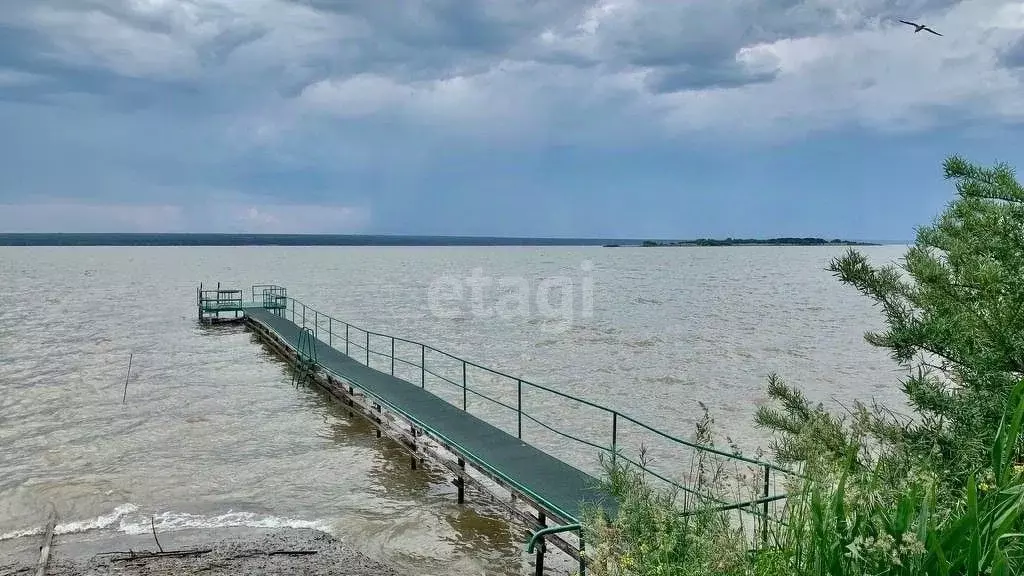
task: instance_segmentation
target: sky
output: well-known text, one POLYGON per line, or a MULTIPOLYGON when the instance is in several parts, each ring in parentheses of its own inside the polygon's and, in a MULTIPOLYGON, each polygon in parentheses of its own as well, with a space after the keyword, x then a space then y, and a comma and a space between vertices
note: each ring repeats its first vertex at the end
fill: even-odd
POLYGON ((942 160, 954 153, 983 164, 1024 164, 1024 2, 1015 0, 7 0, 0 10, 0 232, 196 232, 397 234, 642 238, 811 236, 904 241, 939 214, 956 192, 942 177, 942 160), (942 34, 916 33, 897 19, 924 22, 942 34))

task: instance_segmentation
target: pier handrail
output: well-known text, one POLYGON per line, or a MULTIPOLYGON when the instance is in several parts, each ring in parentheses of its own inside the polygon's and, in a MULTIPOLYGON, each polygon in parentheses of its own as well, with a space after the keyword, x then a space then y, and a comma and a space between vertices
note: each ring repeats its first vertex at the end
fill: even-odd
POLYGON ((579 523, 548 527, 537 531, 532 534, 527 546, 527 553, 533 553, 537 542, 541 540, 548 535, 571 531, 579 532, 583 528, 579 523))
POLYGON ((219 284, 216 288, 204 288, 201 283, 197 289, 197 304, 200 308, 209 307, 214 309, 219 306, 242 308, 243 303, 242 290, 221 288, 219 284))
MULTIPOLYGON (((285 305, 277 307, 277 312, 286 316, 290 313, 292 321, 304 328, 311 319, 314 333, 318 335, 321 328, 327 328, 327 343, 333 347, 335 339, 341 340, 340 329, 344 330, 344 353, 370 366, 371 356, 390 360, 393 375, 396 362, 420 370, 423 387, 427 374, 463 391, 462 409, 468 411, 467 396, 471 394, 516 413, 518 420, 518 437, 522 439, 522 423, 524 418, 560 436, 591 447, 611 456, 612 460, 620 459, 682 491, 709 499, 713 503, 721 505, 723 510, 734 509, 740 510, 753 505, 763 505, 763 510, 749 513, 768 518, 768 504, 785 497, 771 494, 770 478, 773 471, 786 476, 800 476, 796 472, 773 463, 735 454, 673 436, 620 411, 506 373, 457 356, 449 352, 409 339, 369 330, 323 313, 295 298, 283 295, 276 298, 285 305), (643 463, 624 455, 617 445, 619 422, 632 424, 673 444, 758 468, 763 473, 764 486, 759 498, 738 504, 726 502, 695 490, 683 483, 664 476, 643 463), (611 446, 598 444, 573 435, 524 412, 522 406, 522 387, 539 390, 595 409, 612 417, 611 446), (466 372, 469 367, 515 382, 518 389, 518 405, 514 406, 491 397, 469 386, 466 372), (426 365, 426 355, 428 351, 448 358, 462 365, 462 383, 430 370, 426 365), (407 344, 420 349, 419 363, 395 355, 395 343, 407 344), (390 352, 374 351, 371 337, 387 339, 391 344, 390 352), (354 330, 361 338, 352 338, 354 330), (360 351, 353 353, 352 348, 360 351)), ((286 294, 283 288, 275 285, 257 285, 253 287, 255 304, 260 305, 255 293, 257 288, 286 294)))
MULTIPOLYGON (((321 319, 330 319, 358 332, 374 336, 391 339, 395 341, 423 347, 427 350, 441 354, 462 363, 523 384, 564 398, 569 399, 616 416, 641 427, 670 441, 721 456, 759 466, 767 466, 774 470, 788 474, 795 474, 795 472, 776 464, 729 453, 672 436, 630 416, 621 412, 569 394, 487 367, 426 344, 396 336, 367 330, 356 325, 319 312, 321 319)), ((307 309, 317 311, 294 297, 288 297, 288 301, 293 301, 307 309)), ((420 365, 397 357, 396 360, 420 368, 420 365)), ((430 374, 454 384, 458 384, 428 370, 430 374)), ((353 341, 352 346, 365 350, 365 347, 353 341)), ((370 350, 371 353, 387 356, 387 354, 370 350)))

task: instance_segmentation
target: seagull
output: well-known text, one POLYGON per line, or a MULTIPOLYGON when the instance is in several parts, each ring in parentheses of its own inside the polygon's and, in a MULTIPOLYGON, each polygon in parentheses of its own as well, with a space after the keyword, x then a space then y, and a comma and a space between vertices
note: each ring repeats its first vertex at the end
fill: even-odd
POLYGON ((915 23, 904 20, 899 20, 899 22, 915 27, 915 33, 922 31, 926 31, 938 36, 942 36, 943 35, 933 30, 925 25, 915 23))

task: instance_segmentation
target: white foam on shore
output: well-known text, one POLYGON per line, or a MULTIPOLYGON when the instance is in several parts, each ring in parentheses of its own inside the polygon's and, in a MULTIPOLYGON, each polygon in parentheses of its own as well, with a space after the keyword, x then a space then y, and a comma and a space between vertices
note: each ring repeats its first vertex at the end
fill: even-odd
MULTIPOLYGON (((150 532, 154 527, 158 532, 188 529, 203 529, 236 527, 253 528, 283 528, 314 529, 324 531, 330 531, 330 523, 323 520, 305 520, 279 517, 271 515, 262 515, 250 512, 236 512, 232 511, 214 516, 209 516, 178 512, 166 512, 153 515, 151 524, 150 516, 137 514, 139 507, 131 503, 118 506, 110 513, 91 519, 57 524, 53 533, 62 535, 81 533, 112 528, 116 525, 116 530, 128 535, 137 535, 150 532)), ((0 541, 42 534, 42 528, 34 527, 0 534, 0 541)))
MULTIPOLYGON (((129 503, 118 506, 110 513, 88 520, 75 521, 66 523, 58 523, 54 529, 54 534, 73 534, 108 528, 121 521, 123 525, 123 518, 127 515, 138 511, 138 506, 129 503)), ((42 534, 43 530, 40 526, 11 532, 0 535, 0 541, 42 534)))
MULTIPOLYGON (((229 512, 215 516, 196 515, 187 513, 167 512, 154 515, 153 524, 158 532, 188 529, 201 529, 234 527, 257 528, 300 528, 327 531, 331 528, 328 522, 320 520, 305 520, 279 517, 270 515, 262 515, 250 512, 229 512)), ((149 533, 152 529, 149 517, 143 517, 135 521, 121 521, 121 531, 130 535, 149 533)))

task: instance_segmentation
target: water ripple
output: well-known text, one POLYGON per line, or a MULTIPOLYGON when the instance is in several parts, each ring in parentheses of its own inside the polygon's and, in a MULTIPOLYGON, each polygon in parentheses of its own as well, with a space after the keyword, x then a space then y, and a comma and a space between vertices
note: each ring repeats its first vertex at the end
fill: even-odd
MULTIPOLYGON (((37 529, 48 501, 59 505, 63 530, 143 530, 153 514, 159 529, 198 525, 316 525, 410 574, 521 574, 521 536, 509 529, 501 512, 482 500, 458 507, 446 476, 434 469, 409 471, 407 455, 354 420, 324 395, 291 385, 289 372, 239 327, 201 327, 194 321, 194 288, 199 281, 241 287, 275 281, 306 302, 356 324, 430 344, 515 375, 617 408, 688 437, 701 400, 721 416, 716 425, 749 452, 763 443, 751 425, 754 409, 764 401, 765 374, 774 370, 805 389, 813 400, 829 403, 876 396, 894 406, 898 399, 893 363, 863 342, 862 333, 881 326, 880 313, 859 295, 838 284, 823 268, 842 248, 708 249, 416 248, 39 248, 0 248, 0 283, 6 288, 0 326, 0 538, 37 529), (523 277, 533 289, 544 279, 579 269, 583 261, 594 262, 592 315, 573 303, 571 318, 546 316, 533 304, 527 317, 450 319, 431 316, 428 300, 430 282, 446 273, 469 276, 476 267, 495 277, 523 277), (122 404, 129 354, 133 356, 126 403, 122 404)), ((577 427, 600 440, 609 423, 581 405, 563 405, 526 395, 538 416, 577 427)), ((557 439, 534 441, 581 466, 596 466, 596 458, 557 439)), ((871 248, 866 251, 884 262, 900 255, 900 248, 871 248)))

